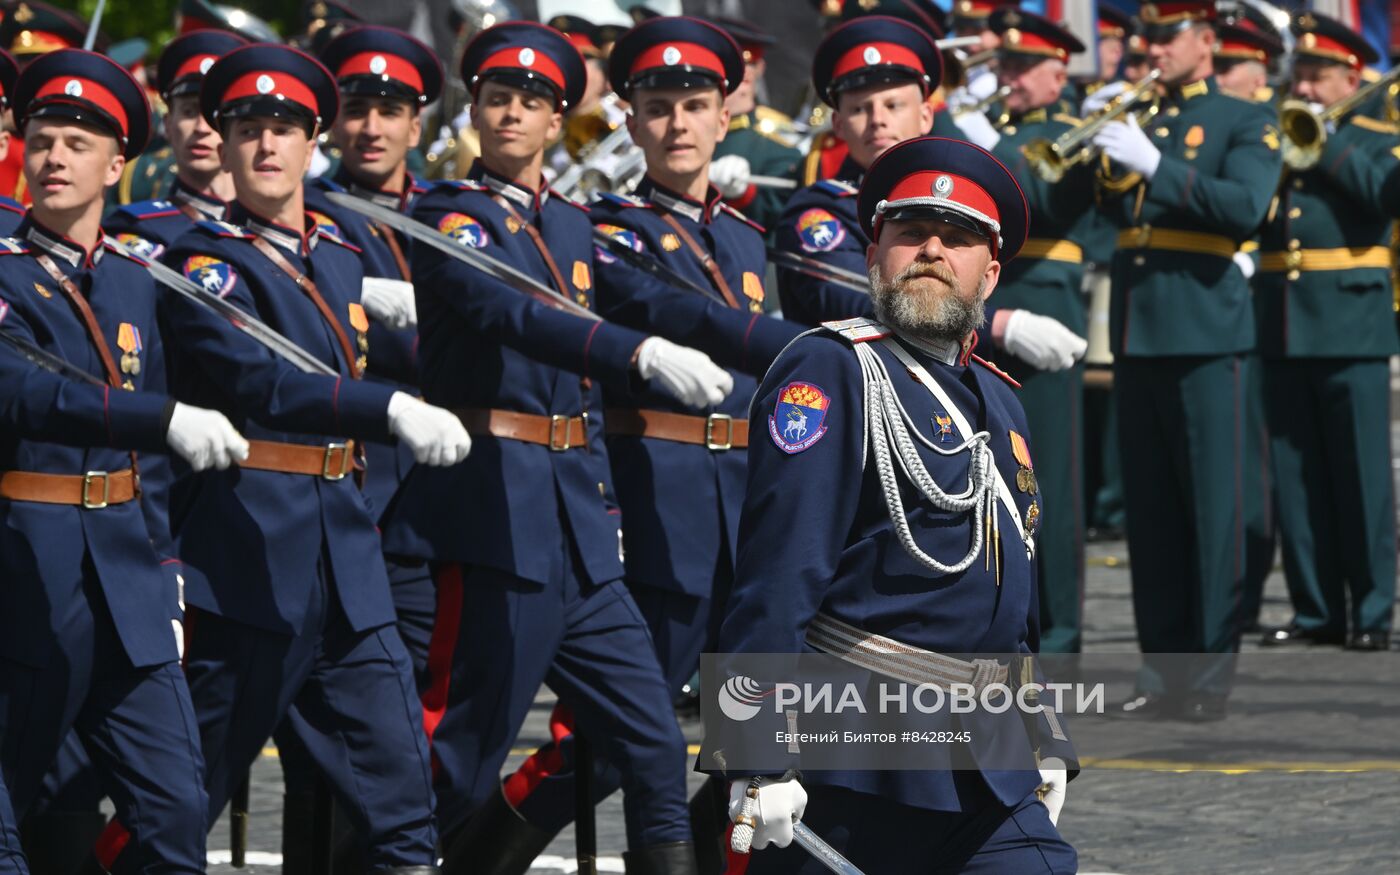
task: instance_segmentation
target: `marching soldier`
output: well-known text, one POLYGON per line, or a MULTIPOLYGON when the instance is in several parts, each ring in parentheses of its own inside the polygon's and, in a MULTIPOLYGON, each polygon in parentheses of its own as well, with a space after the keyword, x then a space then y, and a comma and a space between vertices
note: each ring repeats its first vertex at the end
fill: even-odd
MULTIPOLYGON (((162 515, 141 492, 136 451, 159 454, 172 447, 192 468, 225 467, 247 456, 248 445, 221 414, 172 401, 165 394, 165 365, 153 283, 143 267, 104 245, 100 223, 104 192, 149 139, 149 108, 141 87, 118 65, 93 53, 64 48, 33 62, 11 89, 19 127, 26 139, 25 174, 36 203, 3 247, 5 268, 0 273, 0 330, 72 369, 62 376, 38 368, 9 349, 0 352, 0 391, 5 397, 5 441, 0 470, 0 512, 7 536, 0 552, 0 574, 13 584, 0 591, 0 616, 6 618, 0 668, 0 733, 6 737, 2 765, 17 815, 24 815, 69 729, 75 730, 116 806, 116 819, 129 826, 126 843, 102 862, 111 871, 203 872, 206 804, 190 699, 179 664, 179 566, 156 553, 169 542, 162 515), (69 377, 87 373, 102 375, 97 387, 69 377)), ((26 872, 8 812, 0 869, 26 872)), ((157 475, 146 487, 163 490, 157 475)))
MULTIPOLYGON (((1148 55, 1148 43, 1146 38, 1142 33, 1135 30, 1128 38, 1123 61, 1123 79, 1129 83, 1135 84, 1150 74, 1151 64, 1148 55)), ((1142 25, 1137 21, 1136 25, 1139 29, 1142 25)), ((1087 107, 1082 110, 1087 114, 1087 107)))
MULTIPOLYGON (((0 48, 0 175, 4 172, 10 152, 19 144, 11 135, 10 128, 13 122, 13 110, 10 100, 19 71, 17 63, 9 53, 0 48)), ((25 213, 25 207, 13 198, 0 194, 0 236, 8 236, 17 228, 25 213)), ((0 191, 5 190, 3 180, 0 180, 0 191)))
POLYGON ((1222 719, 1238 647, 1237 602, 1244 572, 1239 413, 1247 380, 1247 352, 1254 344, 1254 325, 1248 283, 1231 259, 1263 218, 1280 168, 1279 135, 1269 110, 1222 94, 1213 76, 1214 0, 1181 0, 1142 6, 1153 67, 1160 70, 1161 110, 1145 131, 1132 119, 1107 123, 1094 140, 1119 176, 1104 181, 1104 208, 1120 229, 1113 264, 1113 299, 1110 322, 1135 614, 1144 660, 1135 696, 1122 707, 1125 716, 1182 716, 1190 720, 1222 719), (1153 656, 1159 654, 1196 654, 1188 666, 1153 656))
POLYGON ((744 61, 744 79, 724 101, 730 115, 727 135, 716 149, 710 172, 711 182, 731 205, 757 224, 769 227, 781 211, 788 192, 777 188, 757 185, 749 181, 751 174, 785 178, 792 176, 802 154, 790 144, 795 135, 790 117, 757 102, 756 89, 766 70, 764 53, 776 40, 755 26, 736 19, 721 18, 714 21, 740 46, 744 61))
MULTIPOLYGON (((444 869, 451 873, 524 873, 563 823, 530 816, 525 807, 544 783, 572 768, 574 726, 594 740, 626 789, 629 873, 691 872, 694 865, 685 805, 685 748, 651 642, 623 578, 621 527, 603 434, 602 388, 626 391, 645 382, 686 409, 707 409, 728 395, 734 380, 705 355, 653 336, 579 314, 577 308, 594 311, 599 287, 587 210, 547 189, 542 173, 545 150, 584 88, 584 61, 563 35, 542 25, 516 22, 485 29, 468 44, 460 64, 483 154, 463 181, 442 184, 419 200, 414 217, 468 249, 507 263, 573 305, 565 313, 432 248, 414 246, 412 264, 421 328, 422 381, 426 398, 453 409, 479 442, 470 460, 444 474, 416 467, 408 476, 385 524, 387 552, 430 561, 439 597, 422 709, 432 748, 444 841, 444 869), (502 783, 501 768, 542 681, 560 696, 551 731, 563 743, 502 783)), ((681 298, 677 319, 694 323, 702 302, 681 298)), ((572 784, 562 806, 573 812, 572 784)))
POLYGON ((357 249, 319 227, 303 208, 302 181, 319 130, 333 122, 338 107, 335 81, 317 61, 289 47, 255 43, 226 54, 207 70, 201 92, 202 114, 220 133, 222 162, 233 177, 235 197, 226 222, 202 221, 170 247, 164 258, 193 281, 261 319, 326 366, 329 373, 304 373, 209 313, 172 298, 167 317, 183 355, 174 374, 184 393, 231 412, 253 437, 252 451, 239 473, 186 478, 172 503, 181 558, 202 573, 202 581, 185 592, 193 614, 185 664, 208 763, 209 822, 216 817, 278 723, 286 716, 367 844, 369 870, 427 871, 436 860, 430 766, 409 658, 393 626, 395 619, 373 514, 351 474, 358 462, 355 439, 405 440, 421 463, 450 466, 465 457, 470 440, 455 417, 390 387, 363 381, 364 353, 355 343, 370 327, 359 299, 362 273, 357 249))
POLYGON ((1393 185, 1383 183, 1399 164, 1396 126, 1352 112, 1327 112, 1357 93, 1362 66, 1377 59, 1364 37, 1338 21, 1307 12, 1291 25, 1297 38, 1291 92, 1325 118, 1326 139, 1308 167, 1290 170, 1279 190, 1262 231, 1255 303, 1259 308, 1260 344, 1285 574, 1296 615, 1290 625, 1267 632, 1263 644, 1345 644, 1356 650, 1384 650, 1388 645, 1395 591, 1396 554, 1389 422, 1389 357, 1399 352, 1392 319, 1390 227, 1400 208, 1393 185))
POLYGON ((1119 78, 1119 69, 1125 54, 1126 42, 1133 26, 1131 17, 1109 3, 1099 2, 1097 6, 1097 52, 1098 68, 1096 78, 1084 84, 1083 96, 1087 96, 1119 78))
MULTIPOLYGON (((735 587, 727 606, 718 650, 725 653, 801 653, 840 633, 861 640, 842 657, 857 662, 877 651, 949 660, 945 653, 1033 653, 1037 647, 1036 570, 1030 555, 1040 513, 1039 496, 1002 485, 1026 479, 1033 463, 1027 424, 1008 378, 971 353, 973 334, 1002 269, 1021 250, 1030 216, 1012 174, 985 152, 965 142, 921 137, 895 146, 873 163, 858 195, 861 222, 873 243, 867 258, 878 319, 836 321, 795 341, 772 365, 753 402, 754 417, 766 417, 770 427, 752 445, 735 587), (901 408, 893 423, 865 423, 868 392, 892 392, 901 408), (895 423, 918 433, 904 448, 873 449, 895 423), (898 474, 913 467, 935 485, 916 487, 898 474), (968 503, 957 504, 941 493, 967 488, 968 503), (806 435, 777 426, 806 417, 806 435), (995 514, 1002 536, 985 535, 988 515, 995 514), (773 549, 791 540, 799 532, 802 550, 773 549), (983 561, 1000 536, 1000 560, 983 561)), ((989 872, 1075 872, 1077 856, 1054 828, 1074 756, 1066 737, 1045 727, 1040 771, 810 771, 798 779, 732 779, 730 812, 740 815, 746 795, 756 795, 759 810, 749 817, 755 850, 792 841, 792 821, 799 818, 864 872, 907 872, 936 867, 989 872), (1049 788, 1043 805, 1035 793, 1041 783, 1049 788)), ((791 849, 759 851, 748 864, 749 873, 817 873, 819 859, 791 849)))
POLYGON ((1214 71, 1220 89, 1231 96, 1263 104, 1271 102, 1274 98, 1273 89, 1268 86, 1269 68, 1284 52, 1283 44, 1275 35, 1266 32, 1247 18, 1217 25, 1218 42, 1215 50, 1214 71))
POLYGON ((1054 140, 1080 123, 1076 118, 1056 112, 1066 80, 1069 56, 1085 48, 1069 31, 1035 14, 1004 7, 992 13, 988 24, 1000 38, 998 73, 1000 85, 1012 87, 1004 105, 1009 117, 991 151, 1015 175, 1030 205, 1030 235, 1015 261, 1003 270, 998 285, 998 312, 991 322, 991 334, 1004 348, 1020 350, 1010 361, 1007 372, 1022 385, 1018 394, 1037 448, 1037 476, 1024 486, 1039 499, 1047 521, 1040 527, 1037 556, 1040 617, 1040 651, 1049 654, 1077 653, 1081 648, 1084 571, 1082 472, 1084 456, 1081 434, 1084 370, 1076 360, 1085 352, 1087 327, 1080 295, 1085 268, 1079 240, 1095 219, 1092 168, 1082 164, 1053 184, 1040 178, 1024 147, 1035 140, 1054 140), (1071 366, 1048 350, 1025 344, 1018 335, 1036 315, 1053 319, 1067 329, 1071 366))

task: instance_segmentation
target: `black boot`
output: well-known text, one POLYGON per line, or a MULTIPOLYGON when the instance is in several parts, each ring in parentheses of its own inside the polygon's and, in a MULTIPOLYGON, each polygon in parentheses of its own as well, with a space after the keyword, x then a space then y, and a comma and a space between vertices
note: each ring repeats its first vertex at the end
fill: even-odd
POLYGON ((728 782, 711 775, 692 798, 689 804, 691 826, 698 872, 702 875, 722 875, 727 862, 725 839, 729 822, 728 813, 728 782))
POLYGON ((695 848, 690 842, 672 842, 623 852, 624 871, 630 875, 698 875, 695 848))
POLYGON ((441 870, 445 875, 523 875, 554 838, 555 833, 529 823, 512 808, 498 788, 478 810, 457 830, 443 838, 443 860, 441 870))
POLYGON ((29 815, 25 820, 22 829, 22 845, 28 859, 30 871, 36 875, 74 875, 84 870, 85 865, 89 864, 100 871, 93 856, 94 845, 103 832, 107 819, 106 815, 96 811, 56 811, 29 815))
POLYGON ((283 793, 282 837, 282 875, 313 875, 316 856, 315 829, 316 795, 313 788, 283 793))

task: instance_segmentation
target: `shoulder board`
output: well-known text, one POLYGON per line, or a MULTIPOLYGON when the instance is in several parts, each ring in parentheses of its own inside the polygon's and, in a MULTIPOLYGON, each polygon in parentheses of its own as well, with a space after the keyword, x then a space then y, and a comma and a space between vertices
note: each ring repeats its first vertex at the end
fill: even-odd
POLYGON ((994 364, 974 354, 970 354, 969 358, 989 370, 994 374, 1001 378, 1014 388, 1021 389, 1021 384, 994 364))
POLYGON ((439 182, 435 188, 455 188, 459 190, 470 191, 485 191, 489 190, 487 186, 471 180, 463 179, 456 180, 444 180, 439 182))
POLYGON ((760 104, 755 106, 755 117, 761 121, 766 122, 771 122, 776 125, 792 127, 793 123, 793 119, 786 114, 769 106, 760 104))
POLYGON ((146 267, 148 263, 139 256, 130 250, 111 245, 110 242, 104 241, 104 249, 112 254, 126 259, 144 267, 146 267))
POLYGON ((226 222, 210 220, 205 220, 196 223, 196 227, 216 236, 243 239, 252 239, 253 235, 241 227, 226 222))
POLYGON ((862 317, 856 317, 847 319, 822 322, 821 327, 839 335, 854 344, 884 339, 893 336, 893 332, 881 323, 873 319, 862 317))
POLYGON ((817 190, 840 197, 851 197, 857 195, 859 191, 858 187, 844 180, 832 178, 816 182, 812 187, 817 190))
POLYGON ((119 212, 128 214, 138 219, 143 219, 180 214, 179 208, 173 203, 167 200, 148 200, 127 204, 119 208, 119 212))
POLYGON ((1349 120, 1356 126, 1365 130, 1394 136, 1400 133, 1400 127, 1394 123, 1375 119, 1367 116, 1355 115, 1349 120))
POLYGON ((651 206, 649 201, 633 195, 627 195, 611 192, 601 194, 600 199, 623 207, 647 207, 651 206))
POLYGON ((753 221, 747 217, 741 212, 728 204, 721 201, 720 206, 722 211, 743 222, 756 230, 761 234, 766 234, 766 229, 761 225, 753 221))
POLYGON ((8 197, 0 196, 0 209, 8 210, 22 215, 26 212, 26 208, 20 203, 8 197))
POLYGON ((548 189, 551 198, 555 198, 562 203, 572 206, 586 213, 590 212, 589 207, 564 195, 552 188, 548 189))
POLYGON ((17 254, 24 254, 30 251, 28 243, 22 239, 7 237, 0 237, 0 255, 17 254))
POLYGON ((1050 117, 1054 120, 1076 127, 1082 123, 1081 119, 1069 113, 1055 113, 1050 117))
POLYGON ((325 227, 318 227, 317 233, 320 238, 341 246, 357 254, 361 254, 362 250, 357 246, 328 231, 325 227))

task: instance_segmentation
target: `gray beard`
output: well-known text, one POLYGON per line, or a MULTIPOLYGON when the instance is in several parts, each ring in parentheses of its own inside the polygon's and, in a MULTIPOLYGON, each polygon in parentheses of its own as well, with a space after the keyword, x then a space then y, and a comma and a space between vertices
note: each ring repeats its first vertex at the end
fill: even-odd
POLYGON ((967 300, 952 292, 957 283, 950 273, 940 273, 952 285, 932 292, 912 289, 914 280, 925 267, 916 263, 902 271, 890 281, 882 277, 878 265, 871 268, 871 294, 877 319, 888 326, 915 337, 931 341, 960 343, 985 322, 984 296, 987 278, 982 276, 973 299, 967 300))

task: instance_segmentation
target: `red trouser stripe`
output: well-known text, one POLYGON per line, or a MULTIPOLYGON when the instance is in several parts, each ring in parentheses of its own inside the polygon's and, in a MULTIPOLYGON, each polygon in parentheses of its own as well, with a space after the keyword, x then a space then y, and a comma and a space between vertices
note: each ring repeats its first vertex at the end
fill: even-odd
POLYGON ((564 759, 559 745, 573 733, 573 716, 571 710, 565 705, 557 703, 551 715, 550 730, 552 741, 533 752, 503 783, 503 794, 512 807, 518 807, 544 779, 559 772, 564 768, 564 759))
POLYGON ((110 872, 113 868, 116 860, 131 838, 130 833, 115 817, 107 823, 103 832, 95 844, 94 853, 102 868, 110 872))
MULTIPOLYGON (((430 746, 436 729, 444 715, 450 690, 452 662, 459 632, 463 593, 463 578, 461 564, 447 563, 434 570, 437 600, 434 624, 430 638, 427 666, 429 683, 421 698, 425 733, 430 746)), ((437 759, 435 754, 432 759, 433 771, 437 771, 437 759)))

